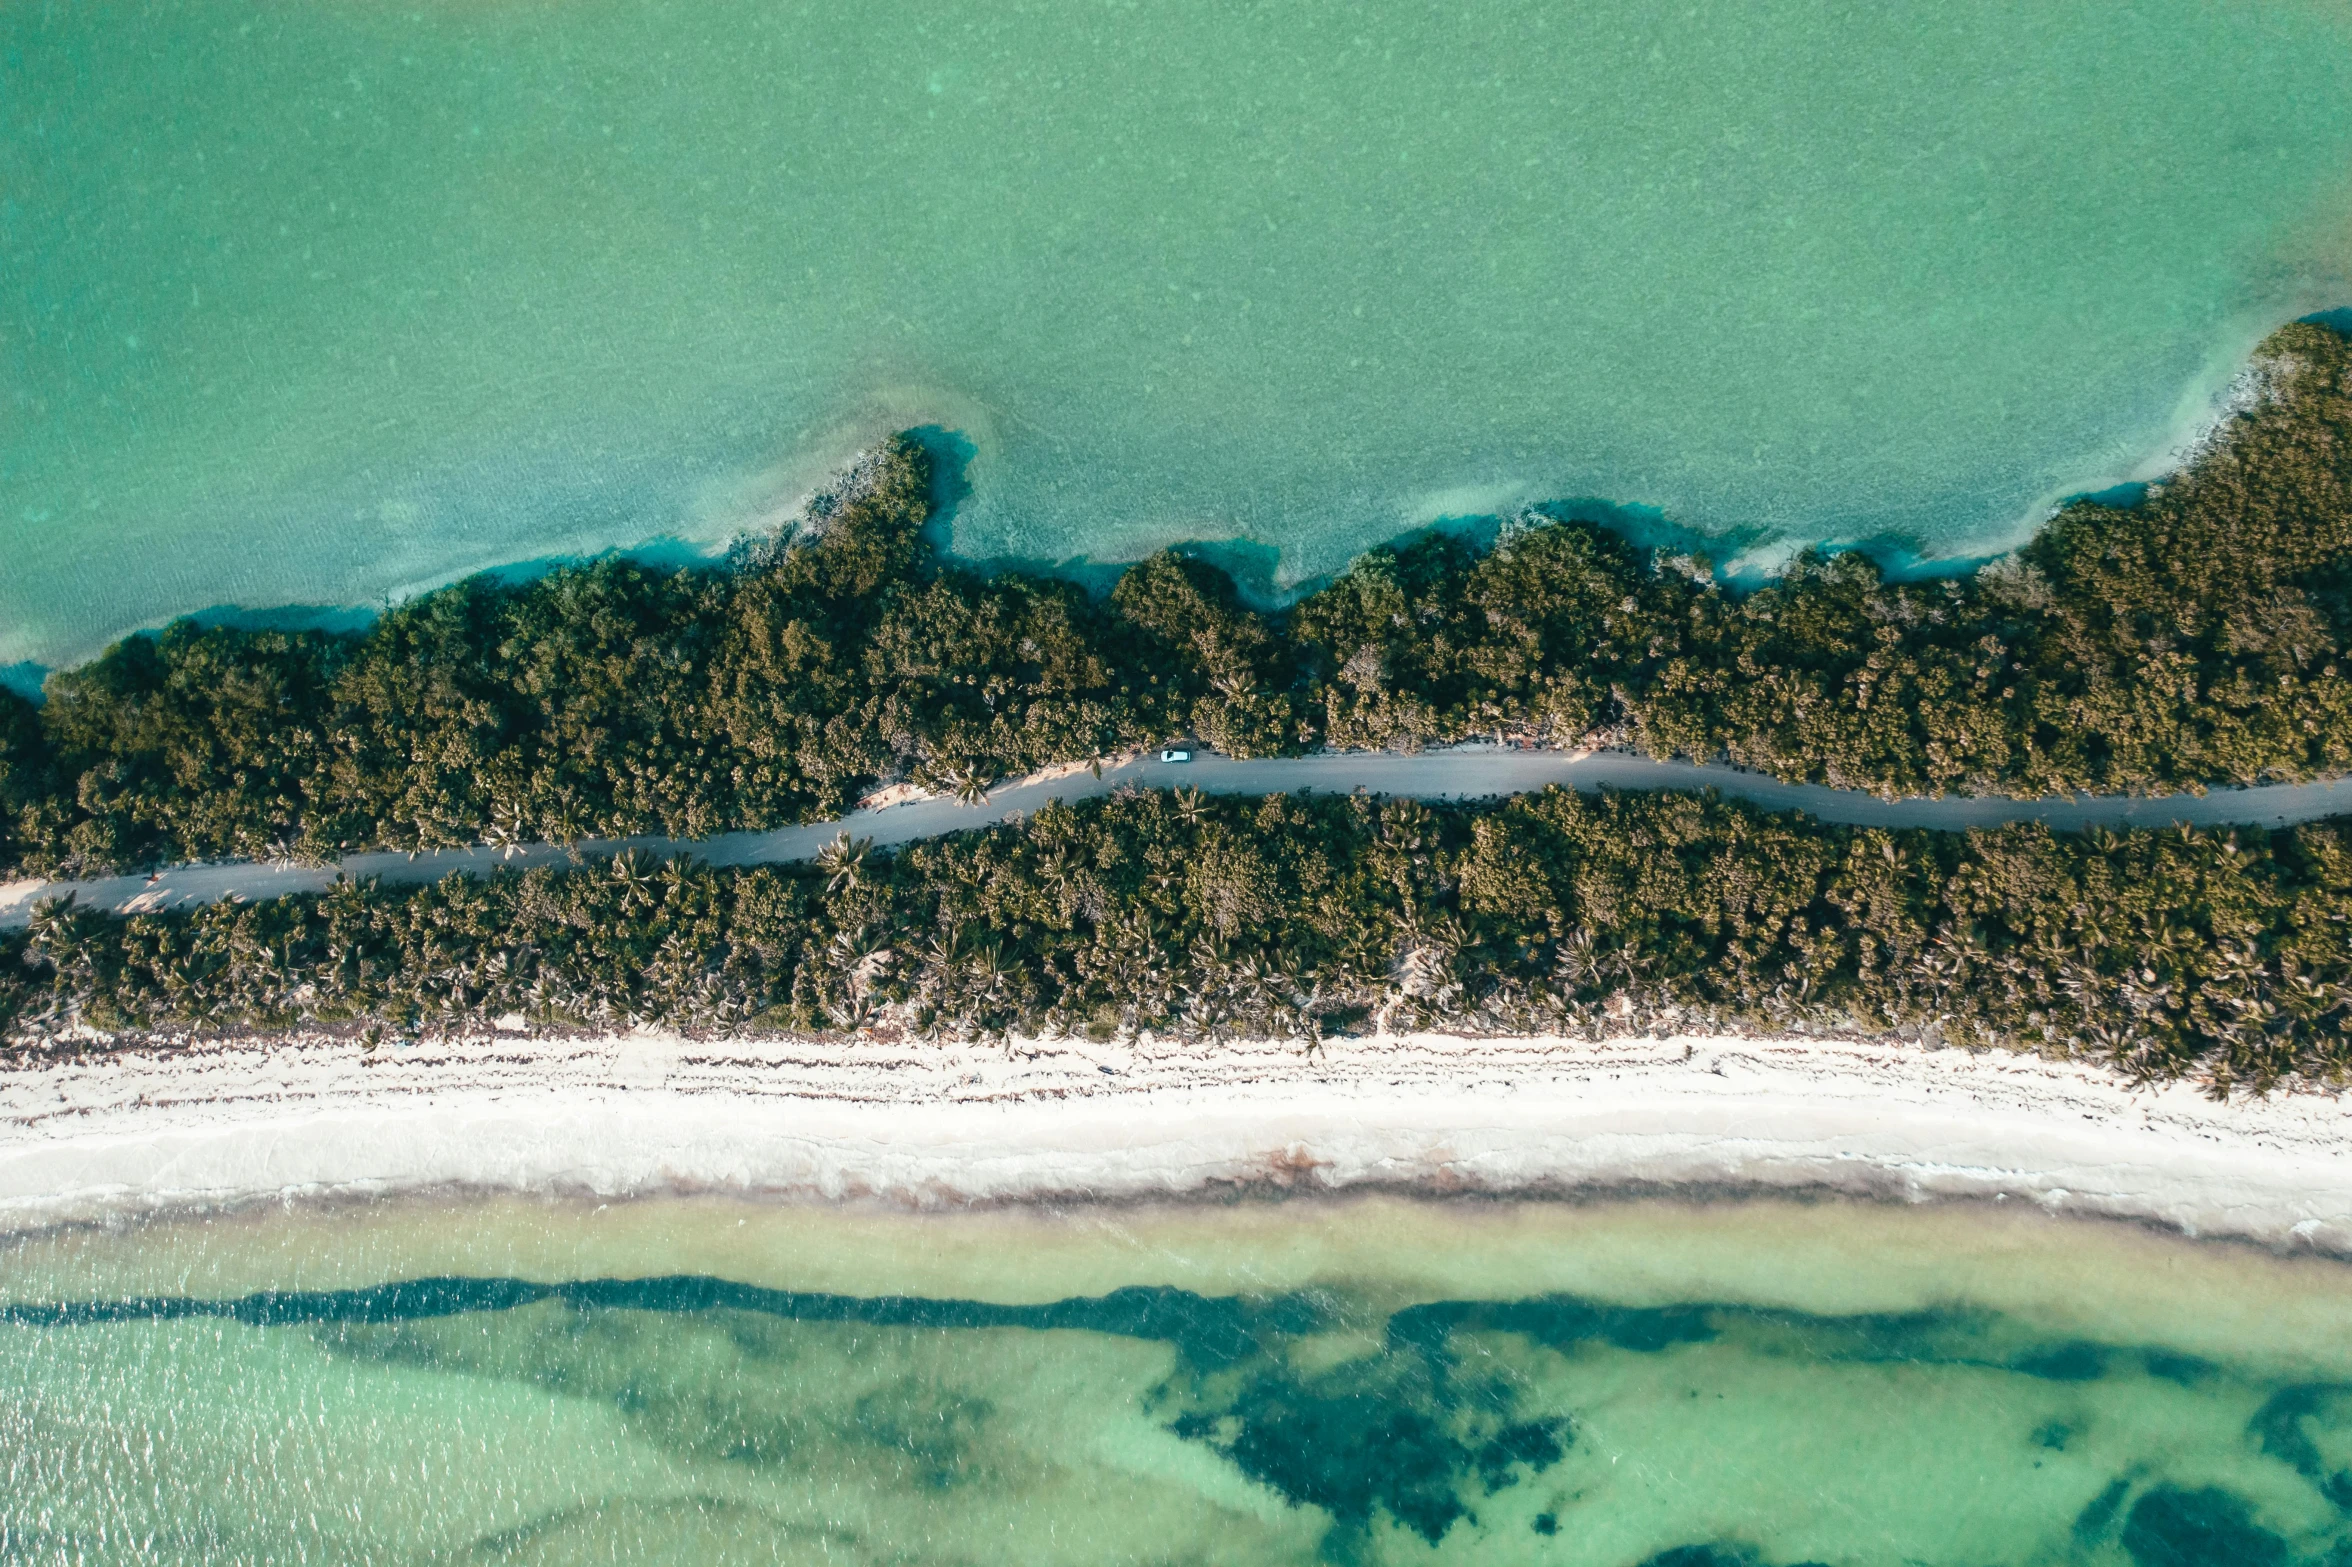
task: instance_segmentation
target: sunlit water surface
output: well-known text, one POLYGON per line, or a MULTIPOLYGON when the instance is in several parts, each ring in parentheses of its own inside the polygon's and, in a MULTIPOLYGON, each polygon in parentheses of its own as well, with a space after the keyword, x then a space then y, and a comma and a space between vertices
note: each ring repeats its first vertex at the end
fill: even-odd
POLYGON ((1592 496, 1770 542, 1867 539, 1960 554, 2005 542, 2051 493, 2125 476, 2161 451, 2261 332, 2296 311, 2352 299, 2352 10, 2340 0, 1748 0, 1739 4, 1136 0, 422 0, 102 0, 0 9, 0 662, 72 660, 133 625, 204 606, 362 605, 472 568, 673 535, 709 543, 774 514, 855 444, 900 423, 950 426, 976 451, 954 542, 974 555, 1122 560, 1171 538, 1254 538, 1262 571, 1295 582, 1419 521, 1592 496))
POLYGON ((2352 1559, 2352 1269, 2028 1213, 1773 1203, 1449 1203, 1377 1200, 919 1216, 700 1199, 595 1206, 517 1200, 272 1213, 21 1240, 0 1256, 0 1558, 10 1562, 1049 1563, 1532 1562, 1661 1567, 2108 1564, 2112 1567, 2332 1567, 2352 1559))

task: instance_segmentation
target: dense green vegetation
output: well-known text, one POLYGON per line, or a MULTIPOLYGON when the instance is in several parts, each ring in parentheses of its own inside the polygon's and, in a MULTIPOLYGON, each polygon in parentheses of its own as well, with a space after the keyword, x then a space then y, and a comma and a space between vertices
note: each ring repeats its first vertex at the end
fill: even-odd
POLYGON ((410 887, 341 884, 325 894, 116 919, 57 901, 0 942, 0 1028, 30 1044, 82 1023, 106 1029, 277 1027, 311 1020, 454 1030, 516 1011, 546 1023, 841 1031, 879 1024, 953 1038, 1065 1032, 1316 1038, 1381 1025, 1509 1032, 1719 1024, 1913 1030, 1948 1042, 2061 1048, 2148 1080, 2187 1076, 2217 1089, 2340 1080, 2351 1065, 2352 844, 2342 823, 2262 831, 2058 835, 2031 825, 1963 834, 1846 829, 1690 794, 1584 796, 1556 789, 1480 808, 1337 795, 1236 799, 1132 790, 880 857, 843 841, 813 865, 727 870, 640 857, 410 887))
POLYGON ((1331 745, 1413 747, 1496 733, 1561 744, 1618 734, 1659 755, 1725 756, 1779 775, 1892 793, 2114 791, 2301 778, 2352 767, 2352 340, 2307 323, 2274 336, 2260 361, 2266 386, 2185 472, 2129 509, 2078 501, 2016 555, 1963 578, 1891 583, 1861 554, 1805 555, 1758 592, 1730 592, 1695 558, 1648 554, 1591 524, 1524 517, 1483 553, 1441 534, 1377 551, 1282 615, 1253 613, 1214 566, 1168 552, 1129 569, 1105 601, 1057 579, 971 573, 937 559, 921 536, 931 497, 927 454, 903 440, 876 455, 792 538, 745 549, 723 568, 672 571, 607 559, 518 586, 471 580, 398 607, 362 636, 174 626, 51 679, 42 710, 0 696, 0 864, 67 875, 179 859, 656 833, 684 837, 832 815, 882 781, 975 791, 1002 776, 1190 734, 1239 755, 1331 745))

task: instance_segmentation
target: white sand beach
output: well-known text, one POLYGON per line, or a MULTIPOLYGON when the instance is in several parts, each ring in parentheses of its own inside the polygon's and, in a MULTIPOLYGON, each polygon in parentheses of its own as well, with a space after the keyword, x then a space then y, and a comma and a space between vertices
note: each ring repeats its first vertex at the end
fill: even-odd
POLYGON ((905 1042, 705 1041, 648 1033, 586 1040, 505 1035, 378 1048, 326 1037, 170 1051, 100 1051, 0 1071, 0 1231, 279 1199, 469 1189, 625 1196, 711 1190, 938 1207, 1069 1196, 1100 1200, 1182 1197, 1247 1184, 1551 1193, 1668 1187, 2009 1201, 2352 1256, 2352 1102, 2322 1094, 2216 1103, 2185 1087, 2132 1091, 2106 1073, 2067 1063, 1886 1042, 1681 1035, 1590 1041, 1418 1035, 1335 1041, 1311 1057, 1288 1044, 1021 1043, 1012 1049, 905 1042))

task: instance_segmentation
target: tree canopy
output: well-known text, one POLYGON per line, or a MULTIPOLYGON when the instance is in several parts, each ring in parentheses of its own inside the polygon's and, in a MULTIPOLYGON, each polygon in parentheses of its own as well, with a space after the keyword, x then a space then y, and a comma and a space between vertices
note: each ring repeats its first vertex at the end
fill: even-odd
POLYGON ((2345 1080, 2352 1001, 2352 823, 2269 832, 2172 830, 2071 836, 2028 825, 1965 833, 1852 829, 1692 794, 1581 795, 1556 788, 1494 804, 1445 806, 1353 796, 1226 797, 1130 790, 885 855, 845 841, 812 865, 722 869, 641 855, 410 887, 343 883, 322 894, 115 918, 54 901, 23 931, 0 933, 0 1034, 32 1046, 76 1028, 220 1030, 339 1023, 375 1029, 464 1030, 515 1012, 546 1026, 842 1031, 877 1028, 959 1038, 1030 1035, 1322 1038, 1379 1027, 1594 1034, 1657 1026, 1900 1031, 1953 1046, 2031 1046, 2107 1063, 2140 1080, 2190 1079, 2217 1091, 2345 1080))

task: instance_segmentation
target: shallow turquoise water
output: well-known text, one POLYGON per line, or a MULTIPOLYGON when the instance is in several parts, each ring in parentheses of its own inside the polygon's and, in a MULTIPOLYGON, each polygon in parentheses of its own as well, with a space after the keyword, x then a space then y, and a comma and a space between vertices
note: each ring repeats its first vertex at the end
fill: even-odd
POLYGON ((1592 496, 1782 540, 1890 537, 1933 553, 1999 543, 2052 491, 2122 476, 2151 455, 2260 331, 2298 309, 2351 296, 2352 16, 2337 0, 1765 0, 1694 8, 1645 0, 1497 0, 1484 4, 1084 0, 503 0, 496 4, 102 0, 0 9, 0 663, 71 660, 132 625, 208 605, 362 604, 475 567, 674 534, 712 542, 794 500, 826 465, 883 427, 936 420, 977 449, 955 542, 971 554, 1122 559, 1175 537, 1258 539, 1293 581, 1422 519, 1592 496))
POLYGON ((33 1239, 0 1256, 0 1557, 12 1562, 881 1562, 1572 1563, 1594 1566, 2335 1567, 2352 1556, 2352 1275, 2340 1264, 2286 1260, 2040 1217, 1784 1204, 1423 1204, 1396 1201, 917 1217, 692 1201, 596 1208, 506 1203, 285 1214, 33 1239))

